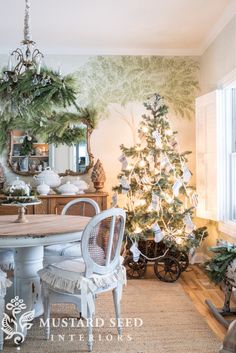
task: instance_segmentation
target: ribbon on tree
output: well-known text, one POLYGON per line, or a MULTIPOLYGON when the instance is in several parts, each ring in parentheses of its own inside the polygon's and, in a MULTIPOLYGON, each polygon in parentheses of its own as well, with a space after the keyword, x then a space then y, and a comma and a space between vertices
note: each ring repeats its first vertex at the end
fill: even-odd
POLYGON ((196 209, 198 205, 198 194, 195 192, 194 191, 191 197, 191 200, 192 204, 196 209))

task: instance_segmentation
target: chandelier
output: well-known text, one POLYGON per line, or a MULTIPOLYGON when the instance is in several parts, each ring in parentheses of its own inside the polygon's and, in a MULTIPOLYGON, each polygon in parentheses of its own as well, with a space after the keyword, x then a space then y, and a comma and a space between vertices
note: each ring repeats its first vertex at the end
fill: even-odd
POLYGON ((43 55, 35 46, 36 43, 31 39, 30 28, 30 0, 25 0, 25 6, 24 29, 24 39, 22 42, 22 47, 16 49, 10 54, 8 64, 7 70, 3 71, 3 80, 7 82, 10 79, 17 83, 19 75, 30 69, 30 70, 35 71, 35 79, 40 76, 40 72, 42 63, 43 55))

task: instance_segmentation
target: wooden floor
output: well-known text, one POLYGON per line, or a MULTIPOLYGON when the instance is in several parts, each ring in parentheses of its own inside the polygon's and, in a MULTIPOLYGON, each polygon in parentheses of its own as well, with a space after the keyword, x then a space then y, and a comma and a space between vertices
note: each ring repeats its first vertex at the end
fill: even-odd
POLYGON ((220 288, 212 283, 207 276, 203 271, 198 265, 190 265, 187 271, 182 273, 179 281, 183 287, 185 291, 189 296, 193 302, 196 308, 206 321, 211 328, 222 341, 226 333, 226 329, 216 320, 209 310, 205 302, 206 299, 210 299, 215 306, 220 308, 223 306, 224 298, 224 294, 220 288))
MULTIPOLYGON (((226 333, 226 329, 216 320, 209 310, 205 302, 206 299, 210 299, 216 307, 222 308, 224 300, 224 295, 220 288, 214 285, 203 271, 198 265, 190 265, 186 271, 182 273, 178 281, 182 286, 184 290, 188 295, 194 304, 196 308, 206 321, 211 328, 222 341, 226 333)), ((152 268, 148 266, 149 268, 147 272, 148 276, 153 276, 152 268)), ((231 305, 236 306, 235 303, 231 305)))

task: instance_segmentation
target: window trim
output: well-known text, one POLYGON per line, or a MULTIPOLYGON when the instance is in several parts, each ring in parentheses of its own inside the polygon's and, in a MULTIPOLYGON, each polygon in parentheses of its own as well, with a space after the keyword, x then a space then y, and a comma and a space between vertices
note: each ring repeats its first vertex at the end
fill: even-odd
POLYGON ((221 167, 220 172, 220 181, 222 186, 220 192, 220 220, 218 224, 218 230, 223 233, 233 238, 236 238, 236 221, 232 221, 231 199, 232 195, 236 195, 236 186, 232 191, 231 188, 232 165, 234 153, 232 147, 232 88, 236 88, 236 68, 221 82, 223 107, 222 112, 223 115, 221 120, 222 124, 220 131, 221 131, 219 138, 220 138, 219 142, 223 148, 220 151, 220 163, 221 167))

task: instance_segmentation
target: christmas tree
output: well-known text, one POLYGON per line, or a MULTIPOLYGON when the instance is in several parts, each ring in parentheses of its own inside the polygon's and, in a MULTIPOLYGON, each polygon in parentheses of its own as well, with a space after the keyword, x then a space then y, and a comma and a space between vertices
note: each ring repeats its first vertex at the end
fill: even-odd
POLYGON ((121 193, 126 195, 126 203, 125 207, 127 214, 126 231, 126 235, 132 239, 136 240, 153 237, 156 242, 162 241, 169 247, 174 247, 180 250, 191 252, 198 246, 201 241, 207 234, 205 227, 197 228, 193 222, 193 218, 194 210, 197 205, 197 195, 193 187, 189 185, 192 174, 187 165, 187 157, 191 152, 187 151, 182 153, 178 152, 178 146, 175 137, 177 132, 171 130, 167 115, 168 111, 168 107, 164 104, 163 99, 159 94, 154 94, 144 105, 147 111, 142 117, 138 132, 139 134, 139 143, 129 148, 121 144, 122 155, 119 159, 122 164, 122 170, 118 177, 119 181, 119 186, 114 187, 113 206, 117 205, 118 195, 116 195, 121 193))

